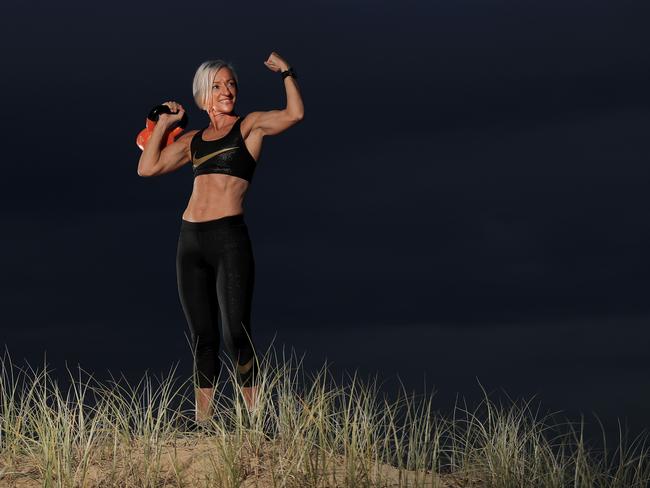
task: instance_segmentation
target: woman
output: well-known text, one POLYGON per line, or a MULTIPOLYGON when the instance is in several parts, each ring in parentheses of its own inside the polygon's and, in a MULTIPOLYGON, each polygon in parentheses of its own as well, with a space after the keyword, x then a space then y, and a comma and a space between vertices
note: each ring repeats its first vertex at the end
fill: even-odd
POLYGON ((160 115, 138 164, 138 175, 153 176, 173 171, 192 161, 194 177, 193 191, 182 217, 176 262, 179 297, 191 332, 192 346, 195 350, 198 385, 196 392, 196 422, 204 422, 211 418, 213 389, 220 370, 218 359, 219 343, 218 316, 221 320, 225 345, 233 358, 248 410, 255 408, 257 366, 250 331, 250 318, 254 280, 254 259, 243 210, 243 201, 259 158, 264 137, 281 133, 302 119, 304 108, 294 73, 287 62, 273 51, 264 63, 271 70, 282 74, 288 104, 283 110, 257 111, 241 117, 234 110, 238 91, 237 76, 232 66, 222 60, 206 61, 200 65, 194 76, 193 93, 196 104, 209 115, 210 123, 206 128, 186 132, 161 151, 160 146, 166 130, 185 114, 182 105, 173 101, 166 102, 173 113, 160 115))

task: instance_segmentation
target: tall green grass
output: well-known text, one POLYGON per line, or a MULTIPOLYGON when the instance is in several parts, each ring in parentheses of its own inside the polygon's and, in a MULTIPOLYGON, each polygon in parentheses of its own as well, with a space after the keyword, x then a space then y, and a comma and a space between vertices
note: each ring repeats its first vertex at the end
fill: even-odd
POLYGON ((270 348, 258 358, 260 375, 256 408, 249 413, 237 384, 232 363, 215 389, 214 416, 207 426, 193 429, 194 380, 178 381, 174 369, 161 379, 145 376, 135 385, 113 378, 104 385, 80 370, 77 378, 70 372, 71 385, 63 392, 45 364, 42 370, 15 366, 7 352, 0 360, 0 487, 93 487, 384 487, 605 487, 646 488, 650 481, 650 459, 643 435, 629 441, 622 434, 611 449, 604 438, 604 449, 589 448, 583 437, 583 422, 576 425, 539 414, 528 402, 511 401, 506 405, 498 404, 485 393, 483 402, 473 408, 457 403, 448 418, 435 411, 434 395, 419 397, 400 389, 392 400, 380 392, 377 381, 363 381, 356 373, 336 383, 326 364, 316 374, 306 374, 302 360, 270 348))

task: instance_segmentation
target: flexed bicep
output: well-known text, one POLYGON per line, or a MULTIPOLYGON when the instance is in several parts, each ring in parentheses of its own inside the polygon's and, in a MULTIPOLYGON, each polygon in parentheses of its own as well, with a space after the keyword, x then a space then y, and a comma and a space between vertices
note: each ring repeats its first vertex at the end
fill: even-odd
POLYGON ((258 130, 265 136, 272 135, 276 135, 284 131, 301 120, 303 118, 293 116, 285 110, 271 110, 267 111, 254 112, 250 115, 254 117, 251 126, 251 130, 258 130))

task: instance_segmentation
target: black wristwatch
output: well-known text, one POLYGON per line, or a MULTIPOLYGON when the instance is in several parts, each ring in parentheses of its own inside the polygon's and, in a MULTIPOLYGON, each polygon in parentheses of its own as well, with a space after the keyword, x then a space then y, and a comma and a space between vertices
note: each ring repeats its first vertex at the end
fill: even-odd
POLYGON ((291 76, 296 79, 298 78, 296 73, 292 67, 290 67, 286 70, 281 72, 282 77, 283 81, 287 76, 291 76))

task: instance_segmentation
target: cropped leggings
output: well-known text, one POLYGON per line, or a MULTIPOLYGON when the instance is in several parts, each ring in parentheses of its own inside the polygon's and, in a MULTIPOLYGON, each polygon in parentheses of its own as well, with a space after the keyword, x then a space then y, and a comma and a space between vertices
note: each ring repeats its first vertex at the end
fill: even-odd
POLYGON ((202 222, 190 222, 182 219, 176 259, 178 293, 190 330, 198 387, 203 388, 214 387, 220 372, 220 363, 218 358, 220 341, 219 320, 221 325, 225 347, 236 365, 237 379, 242 386, 252 386, 256 384, 256 363, 250 325, 251 310, 254 281, 254 260, 251 242, 243 213, 202 222))

